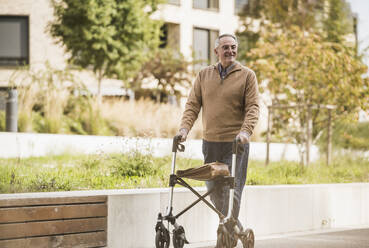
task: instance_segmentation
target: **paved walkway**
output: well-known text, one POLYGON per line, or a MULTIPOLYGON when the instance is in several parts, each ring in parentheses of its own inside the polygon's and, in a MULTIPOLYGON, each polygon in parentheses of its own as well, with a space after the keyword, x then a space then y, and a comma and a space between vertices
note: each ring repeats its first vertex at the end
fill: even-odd
MULTIPOLYGON (((369 248, 369 227, 361 227, 363 228, 345 229, 334 229, 323 231, 304 232, 299 234, 275 235, 267 237, 256 238, 255 248, 369 248)), ((191 247, 213 248, 216 244, 208 244, 201 246, 193 246, 191 247)), ((239 241, 237 248, 242 248, 242 245, 239 241)))
MULTIPOLYGON (((338 231, 328 232, 313 234, 294 236, 275 238, 268 239, 262 240, 256 240, 255 248, 317 248, 369 248, 369 228, 367 229, 358 229, 338 231)), ((242 248, 242 245, 237 246, 242 248)))

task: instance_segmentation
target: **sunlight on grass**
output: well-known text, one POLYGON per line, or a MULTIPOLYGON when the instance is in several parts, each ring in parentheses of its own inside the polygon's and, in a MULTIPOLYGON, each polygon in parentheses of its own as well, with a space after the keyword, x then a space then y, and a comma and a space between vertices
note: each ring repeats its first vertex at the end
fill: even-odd
MULTIPOLYGON (((133 152, 126 154, 77 155, 66 155, 19 159, 0 159, 0 193, 56 191, 106 189, 122 189, 168 187, 171 162, 171 157, 156 158, 150 155, 144 155, 137 152, 133 152)), ((299 163, 284 161, 271 163, 266 168, 263 161, 249 161, 247 180, 248 185, 304 184, 335 183, 369 182, 369 162, 367 158, 346 155, 335 158, 331 166, 326 166, 323 160, 313 163, 307 167, 302 167, 299 163)), ((201 165, 203 161, 178 157, 176 163, 176 169, 185 169, 201 165)), ((205 186, 204 182, 189 180, 191 186, 205 186)))

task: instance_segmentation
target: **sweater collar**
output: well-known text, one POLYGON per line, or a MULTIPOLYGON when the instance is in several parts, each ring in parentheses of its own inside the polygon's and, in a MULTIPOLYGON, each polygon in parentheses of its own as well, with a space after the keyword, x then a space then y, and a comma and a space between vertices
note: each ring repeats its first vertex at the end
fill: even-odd
MULTIPOLYGON (((241 64, 237 61, 234 62, 234 63, 226 68, 226 75, 228 75, 233 72, 241 69, 241 64)), ((216 69, 219 73, 221 76, 221 71, 220 69, 221 67, 223 71, 224 69, 222 67, 220 62, 219 62, 214 65, 214 69, 216 69)))

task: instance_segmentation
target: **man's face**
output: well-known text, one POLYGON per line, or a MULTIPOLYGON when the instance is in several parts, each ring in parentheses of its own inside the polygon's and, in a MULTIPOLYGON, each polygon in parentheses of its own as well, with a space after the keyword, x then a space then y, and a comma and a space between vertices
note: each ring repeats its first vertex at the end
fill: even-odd
POLYGON ((236 42, 232 37, 227 36, 223 37, 219 40, 219 45, 215 50, 215 52, 219 59, 223 67, 226 67, 230 65, 236 60, 237 52, 238 47, 236 42))

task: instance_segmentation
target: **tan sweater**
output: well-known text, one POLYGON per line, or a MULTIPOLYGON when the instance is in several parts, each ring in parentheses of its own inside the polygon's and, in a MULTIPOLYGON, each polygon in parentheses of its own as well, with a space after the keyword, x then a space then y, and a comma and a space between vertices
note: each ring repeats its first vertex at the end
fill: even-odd
POLYGON ((259 112, 258 86, 255 74, 252 70, 236 62, 236 64, 227 75, 224 80, 221 80, 217 65, 212 65, 207 67, 199 72, 189 95, 183 115, 180 128, 191 129, 202 107, 203 134, 203 138, 208 141, 219 142, 232 141, 240 131, 244 131, 251 135, 258 120, 259 112))

